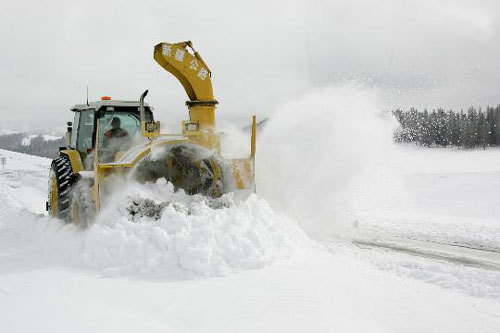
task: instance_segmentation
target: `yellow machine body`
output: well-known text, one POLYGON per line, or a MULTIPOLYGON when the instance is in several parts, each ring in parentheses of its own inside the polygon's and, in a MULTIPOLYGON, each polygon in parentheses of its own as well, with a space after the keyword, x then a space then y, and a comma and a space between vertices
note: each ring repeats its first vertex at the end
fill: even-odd
MULTIPOLYGON (((159 65, 178 79, 186 92, 189 99, 186 103, 189 113, 189 119, 181 123, 181 132, 176 134, 166 134, 160 133, 160 122, 147 121, 144 115, 144 109, 143 102, 146 92, 141 97, 141 115, 140 132, 144 139, 143 143, 116 154, 113 161, 101 161, 99 154, 99 130, 95 131, 96 148, 93 152, 93 161, 91 166, 86 168, 78 151, 73 148, 69 148, 60 152, 60 156, 68 156, 73 174, 83 174, 88 170, 92 172, 92 179, 91 196, 96 212, 100 211, 103 192, 102 188, 109 176, 120 174, 125 175, 144 161, 151 152, 162 147, 187 147, 194 151, 199 148, 212 153, 214 157, 203 160, 215 180, 222 178, 222 164, 228 167, 234 186, 233 190, 244 190, 255 191, 255 162, 256 118, 252 117, 252 129, 250 141, 250 155, 244 158, 232 159, 225 159, 220 154, 220 145, 219 134, 216 128, 215 114, 217 102, 214 98, 211 77, 211 71, 198 53, 194 51, 192 43, 188 41, 179 43, 160 43, 154 47, 154 58, 159 65)), ((50 191, 47 209, 51 215, 57 214, 56 203, 57 197, 50 191)), ((54 190, 53 177, 49 181, 49 190, 54 190)), ((183 179, 178 179, 179 183, 190 181, 183 179)), ((97 119, 97 129, 101 127, 97 119)))

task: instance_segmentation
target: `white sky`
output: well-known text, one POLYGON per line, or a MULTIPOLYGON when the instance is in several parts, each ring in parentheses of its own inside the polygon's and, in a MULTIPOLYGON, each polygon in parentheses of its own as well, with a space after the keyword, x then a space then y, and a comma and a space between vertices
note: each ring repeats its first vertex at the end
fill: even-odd
POLYGON ((0 86, 4 105, 1 112, 0 128, 48 130, 61 126, 73 116, 68 110, 73 104, 84 103, 87 84, 92 101, 106 94, 116 99, 137 99, 143 90, 150 89, 147 101, 155 107, 158 120, 183 119, 187 114, 184 104, 187 97, 176 79, 156 64, 152 57, 154 45, 159 42, 192 41, 213 72, 214 92, 220 103, 218 110, 221 117, 236 118, 256 113, 260 116, 271 114, 275 107, 288 99, 309 89, 354 79, 366 82, 380 91, 387 107, 428 106, 462 107, 500 103, 497 81, 500 76, 499 16, 500 1, 393 0, 233 1, 87 1, 75 2, 67 1, 3 1, 0 24, 0 40, 2 47, 0 86))

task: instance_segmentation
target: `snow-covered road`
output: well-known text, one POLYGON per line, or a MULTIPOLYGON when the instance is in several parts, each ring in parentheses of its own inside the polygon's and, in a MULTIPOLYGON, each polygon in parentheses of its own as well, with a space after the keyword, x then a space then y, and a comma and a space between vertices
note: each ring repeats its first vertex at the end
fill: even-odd
MULTIPOLYGON (((421 254, 434 249, 423 246, 421 242, 453 242, 494 252, 498 249, 500 230, 498 205, 500 172, 498 150, 484 151, 473 152, 475 161, 484 157, 483 167, 475 170, 465 164, 471 157, 460 152, 417 151, 410 153, 417 159, 433 158, 436 166, 427 171, 413 163, 414 169, 405 168, 406 176, 402 178, 414 189, 409 195, 415 198, 411 206, 384 207, 380 205, 360 207, 352 232, 355 242, 348 238, 316 241, 309 238, 289 219, 273 211, 263 199, 255 198, 227 209, 213 210, 198 203, 191 203, 189 215, 177 210, 167 211, 162 220, 154 223, 134 223, 119 218, 102 220, 84 230, 65 225, 44 215, 49 160, 5 151, 0 154, 7 157, 7 165, 0 177, 0 332, 138 332, 498 332, 500 328, 500 272, 493 268, 421 254), (411 253, 417 245, 408 242, 409 251, 383 246, 360 246, 359 239, 380 242, 391 240, 420 242, 420 253, 411 253), (470 204, 456 192, 462 186, 477 186, 485 191, 473 191, 478 206, 470 204), (449 161, 448 165, 462 165, 460 170, 440 169, 440 159, 449 161), (478 207, 479 213, 471 215, 471 207, 478 207)), ((479 260, 497 260, 483 256, 479 260)))

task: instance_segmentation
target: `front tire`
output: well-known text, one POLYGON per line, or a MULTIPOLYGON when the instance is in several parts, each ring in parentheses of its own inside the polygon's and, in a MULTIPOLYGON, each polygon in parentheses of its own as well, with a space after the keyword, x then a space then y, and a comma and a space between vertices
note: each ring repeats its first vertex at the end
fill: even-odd
POLYGON ((91 198, 91 184, 81 179, 78 174, 73 174, 71 163, 68 157, 63 155, 53 160, 49 175, 49 191, 47 209, 50 216, 60 219, 68 223, 74 223, 83 226, 87 226, 93 219, 95 215, 95 207, 91 198))
POLYGON ((75 178, 72 169, 70 159, 66 156, 60 156, 52 161, 49 177, 48 211, 50 216, 61 219, 67 222, 70 222, 70 214, 69 210, 70 204, 70 192, 72 187, 75 182, 75 178))

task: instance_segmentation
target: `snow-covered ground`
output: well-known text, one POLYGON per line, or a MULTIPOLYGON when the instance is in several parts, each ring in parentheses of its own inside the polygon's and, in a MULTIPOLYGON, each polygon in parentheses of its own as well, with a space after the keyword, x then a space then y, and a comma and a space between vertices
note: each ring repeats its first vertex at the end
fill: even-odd
MULTIPOLYGON (((386 247, 388 240, 456 243, 497 252, 500 229, 500 213, 496 201, 500 194, 500 152, 497 148, 481 151, 459 151, 451 149, 417 149, 413 147, 400 147, 393 155, 389 168, 398 182, 388 181, 383 173, 374 178, 373 188, 397 188, 398 197, 373 198, 370 188, 363 187, 365 204, 345 218, 348 232, 339 239, 328 237, 317 240, 307 237, 295 221, 274 209, 263 199, 254 197, 244 202, 234 202, 227 197, 226 208, 212 209, 201 200, 176 199, 182 204, 169 206, 159 221, 127 221, 121 196, 95 224, 84 230, 50 219, 44 215, 49 160, 0 150, 7 159, 5 170, 0 176, 1 213, 0 220, 0 330, 6 332, 52 331, 97 332, 256 332, 306 332, 372 332, 497 332, 500 328, 500 271, 485 262, 495 262, 496 257, 470 261, 432 255, 432 245, 420 252, 411 242, 408 249, 386 247), (386 242, 379 246, 373 246, 373 240, 386 242)), ((158 190, 153 188, 133 188, 134 195, 156 195, 158 190)), ((469 254, 455 253, 447 247, 445 253, 467 259, 469 254)), ((164 184, 158 184, 164 188, 160 194, 175 196, 164 184)))
MULTIPOLYGON (((381 118, 374 93, 354 86, 322 88, 297 98, 276 111, 259 137, 257 160, 257 195, 243 201, 229 195, 216 202, 177 193, 165 182, 147 185, 123 184, 90 227, 83 229, 48 218, 44 213, 49 159, 0 151, 8 159, 0 180, 0 331, 151 332, 333 332, 496 332, 500 331, 500 210, 496 200, 500 195, 500 149, 491 148, 487 150, 425 149, 412 146, 397 146, 392 143, 390 118, 381 118), (157 219, 129 216, 130 202, 147 203, 143 199, 170 201, 157 219)), ((236 155, 248 149, 248 135, 224 129, 232 138, 223 142, 224 154, 236 155)))

